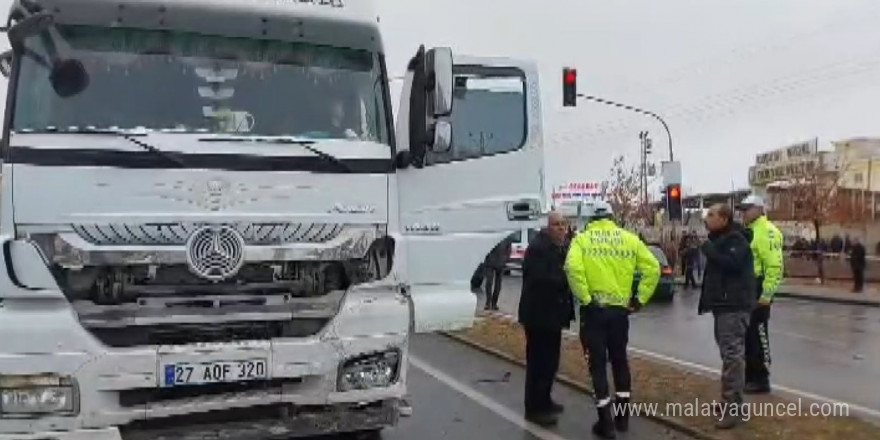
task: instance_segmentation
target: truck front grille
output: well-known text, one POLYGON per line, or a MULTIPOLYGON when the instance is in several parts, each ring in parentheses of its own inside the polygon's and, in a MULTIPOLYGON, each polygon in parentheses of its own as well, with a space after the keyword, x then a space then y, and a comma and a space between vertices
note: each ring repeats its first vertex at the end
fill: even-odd
POLYGON ((197 324, 157 325, 151 326, 134 326, 119 328, 88 328, 90 332, 104 344, 113 347, 128 347, 148 345, 181 345, 197 343, 211 343, 250 340, 266 340, 276 338, 298 338, 316 335, 330 319, 303 319, 284 321, 255 321, 197 324))
MULTIPOLYGON (((75 224, 71 226, 80 238, 94 245, 105 246, 182 246, 191 234, 202 226, 197 223, 153 223, 149 224, 75 224)), ((244 238, 247 245, 281 245, 295 243, 324 243, 338 237, 347 225, 331 223, 275 223, 241 223, 232 225, 244 238)))

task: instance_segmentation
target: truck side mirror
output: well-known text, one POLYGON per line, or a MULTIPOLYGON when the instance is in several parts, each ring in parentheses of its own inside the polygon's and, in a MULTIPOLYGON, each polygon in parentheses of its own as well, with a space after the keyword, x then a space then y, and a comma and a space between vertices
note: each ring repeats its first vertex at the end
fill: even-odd
POLYGON ((89 84, 89 76, 82 62, 76 59, 65 59, 56 61, 53 63, 50 75, 50 79, 53 89, 60 97, 65 98, 77 95, 86 89, 89 84))
POLYGON ((452 138, 452 128, 450 123, 438 119, 451 114, 453 99, 453 61, 451 48, 436 48, 429 51, 422 45, 410 62, 407 70, 413 73, 409 98, 409 154, 405 157, 401 156, 396 159, 400 166, 407 160, 418 169, 424 166, 429 147, 431 152, 444 152, 451 148, 452 138))
POLYGON ((409 154, 408 158, 413 166, 420 168, 424 165, 426 154, 426 145, 428 141, 428 107, 427 98, 428 76, 426 70, 426 53, 424 45, 421 45, 418 51, 409 63, 408 70, 413 72, 409 101, 409 112, 408 116, 409 128, 409 154))
POLYGON ((433 138, 431 146, 431 152, 441 153, 449 151, 452 145, 452 125, 449 121, 443 120, 439 120, 434 123, 433 130, 433 138))
POLYGON ((450 48, 434 48, 427 53, 427 66, 429 70, 428 79, 428 91, 430 92, 431 102, 430 108, 434 117, 440 117, 447 116, 452 112, 453 100, 454 79, 453 74, 453 56, 450 48))

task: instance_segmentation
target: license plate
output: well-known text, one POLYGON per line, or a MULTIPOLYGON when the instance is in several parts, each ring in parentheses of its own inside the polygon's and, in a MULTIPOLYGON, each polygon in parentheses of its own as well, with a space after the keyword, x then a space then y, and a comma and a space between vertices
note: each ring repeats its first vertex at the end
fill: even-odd
POLYGON ((238 361, 218 361, 203 363, 188 363, 166 364, 164 368, 164 378, 163 385, 167 387, 248 381, 268 379, 267 362, 264 358, 238 361))

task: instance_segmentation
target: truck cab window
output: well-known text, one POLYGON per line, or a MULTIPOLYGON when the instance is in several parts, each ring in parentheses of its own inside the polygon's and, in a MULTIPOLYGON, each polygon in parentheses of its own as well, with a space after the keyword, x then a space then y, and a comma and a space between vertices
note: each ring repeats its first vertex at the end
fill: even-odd
MULTIPOLYGON (((65 25, 58 28, 66 55, 81 60, 90 75, 90 85, 84 92, 69 98, 58 97, 51 89, 48 69, 29 58, 23 58, 18 85, 13 131, 38 131, 76 127, 167 130, 214 133, 218 132, 270 136, 291 136, 364 140, 388 144, 390 140, 379 55, 367 51, 282 41, 212 36, 183 32, 65 25)), ((27 41, 30 49, 38 53, 45 52, 38 37, 27 41)))
POLYGON ((525 75, 517 69, 467 66, 455 66, 455 80, 453 112, 451 116, 453 131, 452 148, 446 153, 428 153, 427 164, 437 164, 470 159, 515 151, 523 147, 526 140, 527 126, 525 84, 525 75))

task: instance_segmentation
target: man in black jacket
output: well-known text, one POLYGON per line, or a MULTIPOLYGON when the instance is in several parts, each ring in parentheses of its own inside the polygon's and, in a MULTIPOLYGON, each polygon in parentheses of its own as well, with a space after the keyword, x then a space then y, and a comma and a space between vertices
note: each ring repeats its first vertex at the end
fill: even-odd
POLYGON ((502 286, 503 275, 506 264, 509 259, 513 241, 512 237, 508 236, 495 246, 487 255, 483 263, 484 271, 486 300, 484 310, 499 310, 498 306, 498 302, 502 286))
POLYGON ((548 217, 548 226, 537 234, 527 247, 522 266, 523 270, 522 287, 518 313, 520 322, 524 327, 526 338, 526 359, 525 410, 527 419, 542 426, 554 425, 557 421, 556 417, 564 408, 552 401, 551 394, 552 388, 559 365, 562 329, 568 327, 574 316, 573 300, 564 270, 564 263, 567 252, 567 227, 565 219, 558 212, 551 212, 548 217))
POLYGON ((853 275, 854 285, 853 292, 858 293, 862 293, 864 286, 864 275, 866 267, 866 249, 857 238, 852 240, 850 248, 850 262, 853 275))
POLYGON ((702 250, 707 259, 699 305, 699 313, 713 312, 714 318, 714 333, 722 360, 722 415, 716 426, 720 429, 731 429, 742 419, 743 392, 745 384, 745 337, 751 311, 755 306, 755 276, 749 240, 743 227, 733 222, 733 213, 729 205, 719 204, 709 208, 705 221, 709 234, 708 240, 702 244, 702 250))

